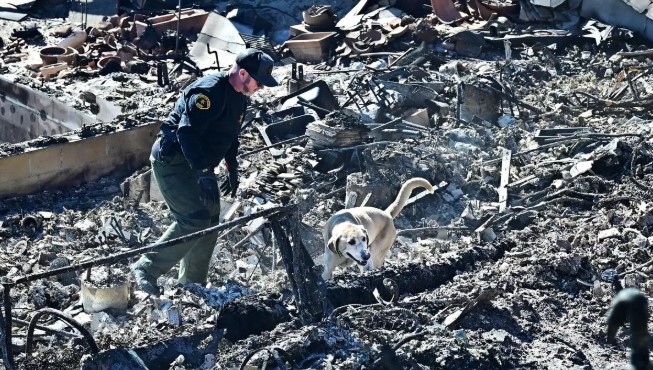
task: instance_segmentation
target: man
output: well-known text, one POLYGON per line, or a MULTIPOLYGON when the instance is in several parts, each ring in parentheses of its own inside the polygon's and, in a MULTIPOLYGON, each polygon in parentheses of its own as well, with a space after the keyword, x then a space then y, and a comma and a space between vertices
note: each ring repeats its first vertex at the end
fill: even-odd
MULTIPOLYGON (((220 191, 233 197, 238 187, 238 163, 236 158, 239 145, 238 137, 246 107, 246 98, 265 86, 277 86, 278 82, 272 76, 273 61, 268 55, 257 49, 248 49, 238 54, 234 65, 229 72, 222 72, 200 78, 182 92, 167 120, 162 126, 151 153, 152 170, 164 198, 175 220, 158 241, 158 243, 183 236, 218 224, 220 209, 220 191), (214 170, 223 158, 227 164, 228 178, 219 188, 214 170)), ((208 235, 161 250, 144 254, 132 267, 136 282, 143 291, 157 296, 161 293, 156 279, 180 262, 178 283, 206 283, 209 265, 217 238, 216 233, 208 235)))

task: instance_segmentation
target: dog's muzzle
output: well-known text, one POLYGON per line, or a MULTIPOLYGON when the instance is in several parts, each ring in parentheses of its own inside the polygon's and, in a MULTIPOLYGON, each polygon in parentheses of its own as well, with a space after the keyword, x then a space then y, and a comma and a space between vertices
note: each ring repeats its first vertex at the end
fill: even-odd
POLYGON ((366 256, 368 257, 361 260, 360 260, 354 257, 352 254, 348 253, 347 254, 348 256, 358 264, 361 266, 365 266, 366 265, 368 260, 369 260, 369 254, 366 256))

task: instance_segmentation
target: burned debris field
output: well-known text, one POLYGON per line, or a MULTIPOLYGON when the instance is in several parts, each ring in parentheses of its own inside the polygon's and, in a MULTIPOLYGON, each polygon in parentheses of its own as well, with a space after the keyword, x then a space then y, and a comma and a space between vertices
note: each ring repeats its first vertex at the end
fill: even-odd
MULTIPOLYGON (((0 360, 6 369, 619 369, 648 369, 648 299, 653 293, 653 74, 652 4, 648 1, 430 0, 293 1, 185 2, 120 0, 108 3, 40 1, 0 6, 0 279, 3 291, 0 321, 0 360), (167 249, 181 240, 157 242, 174 219, 153 176, 149 155, 159 129, 181 92, 198 77, 229 69, 240 51, 256 46, 272 57, 277 87, 263 88, 251 96, 243 119, 237 160, 240 183, 236 192, 220 199, 220 224, 179 239, 218 234, 206 285, 177 283, 178 265, 158 279, 163 294, 152 296, 136 286, 130 266, 146 251, 167 249), (345 255, 323 238, 330 217, 340 210, 361 207, 389 208, 408 179, 425 178, 434 190, 416 188, 393 221, 398 233, 382 267, 360 271, 369 257, 333 271, 332 279, 322 279, 327 253, 345 255)), ((220 181, 227 177, 223 163, 215 170, 220 181)))

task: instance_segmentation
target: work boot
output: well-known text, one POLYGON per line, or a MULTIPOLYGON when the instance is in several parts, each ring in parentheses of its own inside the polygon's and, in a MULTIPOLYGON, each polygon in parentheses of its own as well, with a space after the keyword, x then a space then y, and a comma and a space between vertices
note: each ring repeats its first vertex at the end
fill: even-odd
POLYGON ((149 294, 156 296, 160 296, 160 288, 157 284, 157 279, 151 275, 142 268, 133 266, 132 268, 132 272, 136 283, 141 290, 149 294))

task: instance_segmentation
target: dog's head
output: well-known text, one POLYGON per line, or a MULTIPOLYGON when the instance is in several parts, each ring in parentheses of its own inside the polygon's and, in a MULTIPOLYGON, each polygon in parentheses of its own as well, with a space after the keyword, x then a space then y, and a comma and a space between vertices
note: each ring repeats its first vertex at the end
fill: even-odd
POLYGON ((363 226, 349 223, 345 223, 337 226, 332 231, 332 235, 327 244, 328 248, 335 254, 339 256, 351 259, 361 266, 365 266, 370 257, 369 238, 366 230, 363 226))

